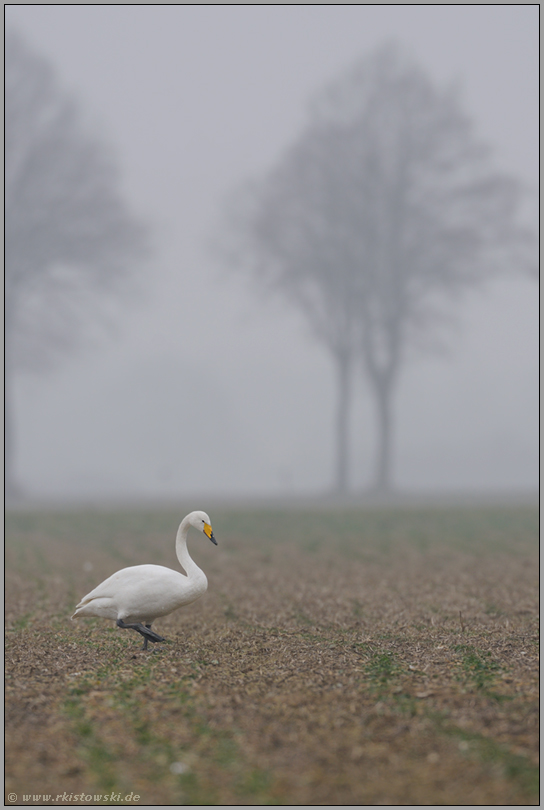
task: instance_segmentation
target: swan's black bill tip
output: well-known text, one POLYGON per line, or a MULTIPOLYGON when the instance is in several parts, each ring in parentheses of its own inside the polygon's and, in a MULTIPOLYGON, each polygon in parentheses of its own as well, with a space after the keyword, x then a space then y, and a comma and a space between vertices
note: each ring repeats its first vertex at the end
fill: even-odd
POLYGON ((212 531, 209 538, 213 544, 217 546, 218 545, 212 531))

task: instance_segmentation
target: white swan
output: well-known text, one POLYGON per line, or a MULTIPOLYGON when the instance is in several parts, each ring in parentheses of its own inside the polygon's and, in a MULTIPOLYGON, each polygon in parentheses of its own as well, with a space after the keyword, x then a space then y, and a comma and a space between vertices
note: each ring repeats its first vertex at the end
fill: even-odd
POLYGON ((178 559, 186 574, 158 565, 149 564, 133 566, 120 570, 105 580, 81 600, 71 618, 90 616, 116 620, 118 627, 125 629, 134 629, 144 637, 143 649, 147 649, 148 640, 154 643, 164 641, 162 637, 151 630, 151 624, 157 618, 169 614, 184 605, 190 604, 204 594, 208 585, 206 576, 191 558, 187 549, 187 534, 190 525, 203 532, 217 546, 209 517, 204 511, 194 511, 187 515, 180 524, 176 538, 176 552, 178 559))

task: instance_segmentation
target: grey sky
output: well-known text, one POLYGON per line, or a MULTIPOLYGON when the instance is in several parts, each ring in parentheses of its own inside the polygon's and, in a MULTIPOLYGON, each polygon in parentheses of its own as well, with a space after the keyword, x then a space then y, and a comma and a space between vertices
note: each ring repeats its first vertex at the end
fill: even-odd
MULTIPOLYGON (((123 170, 126 195, 136 211, 154 225, 156 252, 144 282, 144 301, 121 313, 118 340, 70 362, 52 377, 22 379, 18 392, 19 475, 32 491, 45 494, 119 493, 308 492, 327 488, 331 477, 333 387, 329 359, 313 343, 297 315, 274 303, 266 306, 253 300, 240 280, 225 278, 205 249, 228 193, 247 178, 261 175, 299 133, 310 97, 369 50, 392 38, 404 43, 438 83, 461 82, 465 106, 482 138, 494 147, 498 167, 515 173, 536 190, 538 149, 538 5, 329 6, 8 5, 6 19, 57 66, 62 83, 76 93, 91 125, 115 149, 123 170)), ((522 488, 537 486, 537 411, 538 311, 536 284, 515 281, 503 283, 468 306, 449 361, 425 360, 407 370, 397 405, 398 427, 397 482, 408 488, 522 488)), ((360 488, 368 481, 373 449, 373 414, 367 392, 361 384, 354 416, 353 484, 360 488)), ((526 208, 529 219, 536 221, 536 205, 526 208)))

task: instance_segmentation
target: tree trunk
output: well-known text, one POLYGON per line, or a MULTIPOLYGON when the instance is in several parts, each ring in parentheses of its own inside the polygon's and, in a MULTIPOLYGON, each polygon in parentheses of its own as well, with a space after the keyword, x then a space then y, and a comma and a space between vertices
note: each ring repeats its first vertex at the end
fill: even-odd
POLYGON ((6 362, 5 381, 4 410, 4 446, 5 494, 6 500, 11 500, 17 498, 20 494, 20 490, 17 485, 15 477, 14 454, 14 430, 13 409, 12 405, 13 401, 13 392, 12 377, 7 368, 8 364, 6 362))
POLYGON ((335 355, 337 370, 337 400, 336 423, 336 463, 334 491, 338 494, 346 494, 348 487, 349 449, 349 419, 352 389, 351 384, 351 359, 348 352, 335 355))
POLYGON ((391 491, 392 485, 392 405, 393 379, 389 374, 373 378, 373 383, 376 400, 378 429, 377 434, 376 464, 373 488, 375 492, 385 494, 391 491))

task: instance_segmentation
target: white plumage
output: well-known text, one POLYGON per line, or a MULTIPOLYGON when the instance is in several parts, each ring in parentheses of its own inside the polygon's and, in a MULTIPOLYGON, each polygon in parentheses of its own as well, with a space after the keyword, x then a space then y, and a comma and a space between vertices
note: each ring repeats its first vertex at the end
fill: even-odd
POLYGON ((179 527, 176 539, 176 554, 185 574, 163 566, 150 564, 127 567, 113 574, 83 598, 77 606, 72 618, 90 616, 116 620, 118 627, 134 629, 144 637, 144 649, 147 649, 148 640, 154 642, 165 640, 151 630, 151 624, 156 618, 167 615, 199 598, 207 589, 207 577, 191 558, 187 549, 187 537, 189 525, 199 529, 216 545, 209 516, 203 511, 194 511, 185 517, 179 527))

